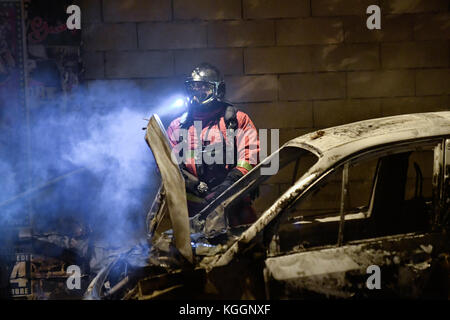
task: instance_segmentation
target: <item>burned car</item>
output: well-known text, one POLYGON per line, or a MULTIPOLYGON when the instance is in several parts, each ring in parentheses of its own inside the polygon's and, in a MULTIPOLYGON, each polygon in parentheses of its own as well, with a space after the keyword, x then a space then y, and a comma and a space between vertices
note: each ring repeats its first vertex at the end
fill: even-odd
POLYGON ((450 111, 396 116, 368 120, 312 132, 289 141, 265 159, 195 216, 188 218, 184 181, 178 166, 170 160, 170 148, 164 129, 155 115, 148 123, 146 139, 153 152, 161 174, 161 187, 147 218, 149 245, 139 245, 119 257, 98 273, 85 294, 85 299, 170 299, 175 298, 230 299, 355 298, 375 297, 440 298, 448 299, 450 291, 449 241, 450 167, 450 111), (259 218, 251 225, 232 225, 228 222, 239 213, 239 201, 257 189, 257 195, 251 203, 259 218), (260 172, 277 157, 280 169, 276 175, 264 175, 260 172), (372 269, 378 270, 378 284, 369 285, 372 269))

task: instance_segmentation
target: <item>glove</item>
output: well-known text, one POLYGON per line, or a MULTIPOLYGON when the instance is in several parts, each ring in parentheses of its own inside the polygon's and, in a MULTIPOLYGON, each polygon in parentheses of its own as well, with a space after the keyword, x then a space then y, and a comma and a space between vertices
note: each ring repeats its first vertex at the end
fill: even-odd
POLYGON ((243 173, 239 170, 235 168, 234 167, 227 175, 224 181, 220 184, 213 188, 212 188, 211 192, 207 195, 206 194, 205 199, 208 203, 213 201, 215 199, 228 188, 243 176, 243 173))
POLYGON ((181 169, 182 174, 185 180, 185 185, 187 190, 192 193, 198 196, 203 196, 208 190, 208 185, 204 182, 200 181, 197 177, 192 174, 185 169, 181 169))

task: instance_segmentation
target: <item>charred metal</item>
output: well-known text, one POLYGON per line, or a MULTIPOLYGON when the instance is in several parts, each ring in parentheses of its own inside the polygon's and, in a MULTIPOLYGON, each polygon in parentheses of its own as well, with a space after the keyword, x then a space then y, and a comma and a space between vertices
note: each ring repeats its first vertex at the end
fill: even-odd
POLYGON ((280 157, 280 168, 307 156, 315 160, 281 196, 260 212, 258 220, 250 225, 230 226, 229 215, 238 214, 233 207, 233 202, 261 185, 266 179, 260 173, 261 163, 222 194, 197 216, 189 218, 183 201, 171 201, 169 195, 183 194, 184 186, 178 167, 170 161, 170 154, 164 130, 155 115, 149 122, 146 139, 154 154, 162 176, 161 189, 147 217, 149 246, 123 255, 104 268, 91 283, 85 295, 86 299, 154 299, 187 298, 214 299, 218 298, 241 299, 331 298, 403 297, 412 298, 432 297, 447 298, 450 291, 449 244, 448 238, 450 150, 450 111, 375 119, 323 130, 293 139, 276 151, 280 157), (324 211, 313 201, 306 211, 297 207, 336 181, 339 196, 337 207, 324 211), (354 186, 360 184, 351 171, 361 163, 373 174, 367 188, 367 204, 353 208, 354 186), (366 286, 368 266, 379 266, 382 288, 373 290, 366 286), (406 200, 407 184, 411 186, 411 197, 406 200), (423 189, 424 182, 430 185, 425 196, 423 189), (432 160, 423 162, 422 156, 432 160))

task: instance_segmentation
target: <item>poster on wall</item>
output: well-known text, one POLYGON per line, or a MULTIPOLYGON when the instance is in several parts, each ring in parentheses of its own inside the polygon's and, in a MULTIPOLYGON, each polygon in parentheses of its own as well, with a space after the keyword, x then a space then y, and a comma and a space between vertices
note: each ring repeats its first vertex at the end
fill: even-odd
POLYGON ((31 254, 21 253, 17 253, 15 256, 15 260, 12 268, 10 274, 9 282, 10 288, 10 295, 15 298, 22 297, 26 297, 32 293, 31 288, 31 280, 30 282, 31 274, 31 263, 30 265, 31 258, 31 254))
POLYGON ((16 227, 29 225, 29 217, 27 204, 16 202, 17 195, 25 191, 28 187, 27 160, 27 139, 26 135, 27 123, 27 114, 25 94, 24 59, 23 19, 21 1, 0 1, 0 146, 0 174, 7 188, 0 193, 0 210, 1 214, 0 224, 16 227))
POLYGON ((81 70, 81 63, 79 50, 81 41, 81 30, 68 30, 66 25, 67 17, 66 8, 75 2, 64 0, 25 0, 25 4, 27 53, 28 85, 28 103, 31 110, 49 106, 58 108, 63 111, 67 106, 68 101, 67 97, 79 84, 79 74, 81 70))
POLYGON ((52 155, 53 158, 57 158, 61 152, 60 148, 64 145, 64 135, 49 134, 53 132, 60 132, 64 129, 63 124, 67 113, 78 108, 70 97, 79 85, 79 74, 81 70, 80 50, 81 38, 81 30, 68 30, 66 23, 69 16, 66 11, 68 6, 76 3, 76 1, 60 0, 24 0, 24 5, 27 51, 26 67, 27 71, 27 106, 29 110, 29 132, 35 141, 30 146, 30 179, 33 187, 40 186, 45 186, 45 188, 39 188, 30 196, 33 212, 39 211, 39 203, 46 201, 58 201, 52 196, 52 191, 57 185, 48 182, 54 180, 67 173, 59 168, 53 168, 51 158, 42 159, 42 154, 52 155), (51 168, 44 172, 41 167, 33 164, 47 161, 46 168, 51 168))

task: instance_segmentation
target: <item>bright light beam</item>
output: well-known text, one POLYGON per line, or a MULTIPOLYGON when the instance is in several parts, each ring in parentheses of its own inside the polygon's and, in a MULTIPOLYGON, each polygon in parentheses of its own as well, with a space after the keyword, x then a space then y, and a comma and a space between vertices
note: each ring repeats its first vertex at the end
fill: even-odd
POLYGON ((174 107, 179 108, 184 106, 184 100, 180 98, 176 100, 172 105, 174 107))

